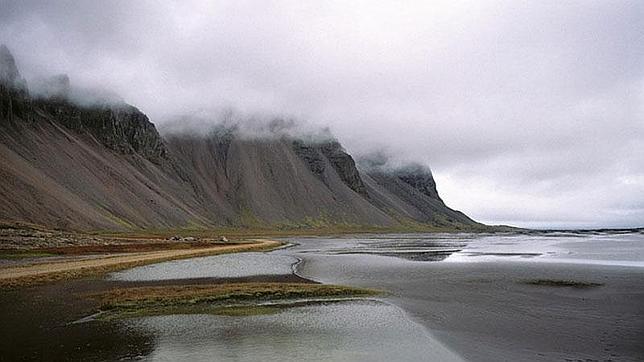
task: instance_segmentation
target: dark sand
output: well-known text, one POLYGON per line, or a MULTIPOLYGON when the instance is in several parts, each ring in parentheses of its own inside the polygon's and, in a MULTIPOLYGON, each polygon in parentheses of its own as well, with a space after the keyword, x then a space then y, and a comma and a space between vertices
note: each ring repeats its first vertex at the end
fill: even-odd
POLYGON ((347 285, 379 288, 393 292, 390 301, 403 307, 410 315, 429 329, 435 337, 464 358, 474 361, 567 361, 588 360, 641 361, 644 357, 644 269, 608 266, 560 264, 528 262, 488 263, 417 263, 370 255, 323 256, 303 254, 305 259, 299 270, 303 276, 326 282, 335 282, 347 285), (580 288, 527 285, 524 281, 536 279, 572 280, 601 283, 600 287, 580 288))
MULTIPOLYGON (((301 276, 321 282, 387 290, 393 293, 386 299, 400 306, 415 320, 427 328, 433 336, 451 350, 472 361, 644 361, 644 268, 528 261, 469 262, 465 263, 412 261, 401 258, 364 254, 332 255, 321 252, 307 252, 307 244, 273 252, 279 254, 295 255, 303 259, 297 270, 301 276), (564 286, 532 285, 525 282, 538 279, 572 281, 601 284, 595 287, 577 288, 564 286)), ((104 280, 79 280, 0 292, 0 360, 34 359, 39 360, 110 360, 147 354, 154 350, 156 336, 131 330, 119 322, 76 325, 69 323, 86 316, 98 307, 98 302, 81 295, 116 287, 224 282, 267 281, 308 282, 296 276, 256 276, 248 278, 224 279, 201 279, 147 282, 124 282, 104 280)), ((314 239, 308 246, 327 248, 319 241, 314 239)))

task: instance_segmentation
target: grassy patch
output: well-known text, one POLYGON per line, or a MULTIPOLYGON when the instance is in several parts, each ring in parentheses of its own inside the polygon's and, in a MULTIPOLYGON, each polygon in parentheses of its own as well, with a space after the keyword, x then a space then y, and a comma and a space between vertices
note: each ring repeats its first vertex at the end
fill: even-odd
POLYGON ((261 302, 316 298, 365 297, 380 294, 378 290, 331 285, 300 283, 235 283, 231 284, 195 285, 164 286, 160 287, 141 287, 116 289, 89 296, 101 300, 102 319, 121 318, 169 314, 188 314, 201 313, 236 316, 242 316, 274 313, 280 310, 281 306, 256 305, 261 302))
POLYGON ((523 283, 525 284, 539 286, 561 287, 584 288, 592 288, 601 286, 604 284, 599 283, 579 281, 569 280, 544 279, 543 279, 536 279, 532 280, 528 280, 523 283))
POLYGON ((268 306, 260 305, 237 305, 223 306, 203 304, 195 305, 157 306, 148 306, 137 308, 116 308, 105 311, 97 316, 97 319, 104 320, 119 320, 133 318, 150 317, 154 316, 173 315, 204 314, 218 315, 223 316, 240 317, 275 314, 287 307, 283 305, 268 306))
POLYGON ((376 290, 333 285, 298 283, 234 283, 230 284, 196 285, 187 285, 152 287, 141 287, 117 289, 95 295, 102 301, 102 309, 109 309, 123 307, 153 305, 173 305, 206 303, 222 301, 262 301, 280 299, 287 299, 323 297, 368 296, 379 294, 376 290))
POLYGON ((187 235, 202 238, 208 238, 220 235, 224 235, 230 238, 255 238, 301 236, 316 236, 346 234, 380 233, 414 233, 418 232, 427 233, 450 232, 491 232, 501 228, 480 225, 462 226, 437 226, 415 222, 399 220, 401 225, 389 227, 351 224, 347 223, 330 223, 323 217, 315 219, 311 218, 306 218, 299 222, 283 223, 268 225, 253 222, 250 214, 247 214, 247 226, 231 227, 221 227, 198 229, 158 229, 132 230, 125 232, 121 232, 110 230, 96 230, 90 234, 102 237, 122 238, 153 239, 166 238, 172 235, 187 235))

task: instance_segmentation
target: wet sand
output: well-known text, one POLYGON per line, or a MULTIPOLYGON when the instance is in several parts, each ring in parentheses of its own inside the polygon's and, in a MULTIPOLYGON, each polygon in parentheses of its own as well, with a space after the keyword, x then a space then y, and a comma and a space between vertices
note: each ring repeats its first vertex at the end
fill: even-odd
POLYGON ((320 281, 342 283, 347 285, 385 289, 394 293, 389 299, 405 310, 448 347, 468 360, 477 361, 567 361, 588 360, 639 361, 644 358, 644 346, 641 342, 644 334, 644 269, 609 266, 539 263, 444 263, 418 263, 371 255, 322 256, 316 255, 304 255, 304 261, 298 269, 301 275, 320 281), (600 283, 600 287, 580 288, 528 285, 524 282, 536 279, 573 280, 600 283))
MULTIPOLYGON (((644 330, 644 268, 621 265, 566 263, 550 259, 540 263, 539 257, 503 256, 466 256, 468 262, 424 261, 417 260, 445 260, 446 254, 437 259, 424 257, 444 250, 444 244, 466 248, 469 241, 440 239, 440 248, 433 242, 434 236, 427 237, 420 243, 412 237, 401 246, 400 236, 385 236, 375 241, 329 239, 301 240, 301 245, 268 253, 278 262, 287 262, 286 256, 303 259, 297 267, 297 275, 245 275, 261 273, 262 264, 252 263, 257 270, 242 268, 239 279, 214 278, 124 281, 112 280, 76 280, 0 293, 0 318, 4 323, 0 336, 0 360, 14 360, 29 357, 36 359, 105 360, 142 356, 162 359, 168 353, 207 359, 209 353, 224 353, 233 347, 237 359, 252 351, 279 343, 297 348, 298 341, 305 340, 314 345, 327 338, 331 349, 347 322, 356 323, 361 326, 343 337, 359 346, 366 339, 361 319, 371 316, 372 307, 393 318, 402 331, 407 331, 405 317, 422 326, 414 335, 419 340, 404 347, 414 353, 420 352, 430 360, 442 361, 447 356, 475 361, 637 361, 644 360, 644 346, 640 343, 644 330), (96 310, 98 303, 81 295, 117 287, 236 282, 318 282, 379 289, 391 292, 384 300, 405 311, 400 313, 372 305, 349 305, 340 319, 325 307, 293 310, 280 317, 253 317, 246 319, 177 316, 143 319, 140 324, 127 322, 68 324, 96 310), (263 322, 270 326, 283 325, 283 334, 254 335, 263 322), (182 328, 194 329, 194 323, 202 323, 209 332, 188 336, 182 328), (315 319, 301 325, 301 316, 308 317, 310 313, 319 313, 315 319), (527 283, 534 280, 567 281, 559 286, 554 283, 527 283), (442 354, 432 357, 424 352, 428 345, 442 354), (585 287, 564 286, 570 281, 587 283, 585 287), (368 249, 374 249, 379 255, 370 254, 368 249)), ((367 344, 353 352, 350 345, 343 346, 345 353, 373 351, 374 346, 367 344)), ((378 314, 368 328, 387 328, 378 314)), ((378 337, 395 344, 399 331, 378 337)), ((342 354, 343 359, 359 359, 360 355, 342 354)), ((508 240, 497 240, 505 251, 508 240)), ((193 268, 200 273, 207 269, 193 268)), ((479 247, 473 242, 468 248, 479 247)), ((203 257, 195 263, 209 260, 203 257)))
POLYGON ((401 282, 409 287, 400 297, 400 305, 427 325, 438 338, 468 359, 480 361, 519 360, 641 360, 644 356, 642 341, 644 329, 644 273, 639 271, 567 265, 503 265, 475 264, 471 265, 443 265, 433 269, 433 278, 426 280, 415 279, 401 282), (535 278, 591 281, 605 284, 595 288, 556 287, 527 285, 521 282, 535 278))

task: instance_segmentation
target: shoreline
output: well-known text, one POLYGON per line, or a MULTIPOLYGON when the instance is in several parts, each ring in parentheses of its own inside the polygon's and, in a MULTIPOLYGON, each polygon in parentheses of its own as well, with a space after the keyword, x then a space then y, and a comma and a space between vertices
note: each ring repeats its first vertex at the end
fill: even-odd
MULTIPOLYGON (((373 289, 349 287, 319 283, 299 276, 294 273, 287 275, 257 275, 235 278, 203 278, 145 281, 125 281, 105 279, 101 276, 110 270, 100 270, 104 273, 92 272, 46 283, 24 284, 16 288, 4 288, 0 294, 0 316, 4 324, 1 332, 0 354, 20 359, 42 353, 42 348, 60 357, 81 356, 84 350, 93 357, 93 346, 98 345, 102 355, 115 357, 149 355, 154 341, 154 336, 120 329, 123 324, 122 318, 189 313, 202 313, 223 316, 241 316, 270 315, 284 308, 307 305, 307 299, 311 303, 334 303, 350 300, 365 300, 382 292, 373 289), (118 295, 143 295, 143 303, 129 301, 118 295), (109 309, 100 295, 117 296, 109 309), (237 289, 231 294, 221 293, 231 288, 237 289), (51 340, 51 333, 55 333, 58 337, 51 340), (179 289, 179 295, 172 294, 179 289), (39 346, 37 352, 32 346, 39 346)), ((265 240, 262 242, 244 245, 244 250, 239 250, 238 245, 231 246, 226 252, 244 251, 271 250, 285 246, 282 242, 265 240)), ((132 267, 126 264, 118 264, 115 268, 119 269, 132 267)), ((201 256, 189 254, 182 257, 191 258, 201 256)), ((147 260, 148 264, 165 260, 147 260)))
MULTIPOLYGON (((194 312, 226 316, 253 316, 273 313, 275 308, 261 306, 262 295, 240 302, 233 297, 209 306, 210 300, 187 305, 166 299, 163 295, 178 288, 185 290, 191 301, 193 290, 218 289, 241 283, 243 287, 280 284, 279 288, 291 284, 301 292, 342 284, 355 288, 375 289, 387 291, 377 299, 400 309, 409 320, 423 327, 431 338, 449 350, 468 359, 485 361, 506 360, 535 360, 596 359, 635 360, 644 353, 637 338, 644 329, 644 284, 644 270, 605 265, 569 264, 564 261, 541 263, 530 259, 499 262, 480 261, 462 262, 413 262, 405 259, 366 254, 338 254, 331 257, 325 254, 323 246, 313 239, 309 243, 297 241, 299 245, 281 244, 277 255, 291 254, 297 260, 290 265, 291 275, 255 275, 236 278, 202 278, 144 281, 124 281, 87 278, 48 284, 0 293, 5 317, 11 319, 11 328, 19 328, 23 319, 36 311, 34 303, 45 303, 37 313, 55 313, 56 308, 62 312, 50 321, 42 318, 39 322, 54 325, 84 318, 102 309, 101 302, 86 296, 98 293, 135 293, 139 290, 156 300, 150 304, 125 306, 124 317, 194 312), (323 249, 321 253, 306 253, 311 244, 323 249), (12 296, 20 296, 21 308, 11 305, 12 296), (48 304, 51 297, 61 306, 52 308, 48 304)), ((279 291, 272 300, 278 303, 285 300, 279 291)), ((96 325, 77 328, 100 328, 101 322, 96 325)))
POLYGON ((49 282, 101 275, 110 272, 144 265, 153 264, 166 261, 239 252, 258 251, 265 251, 284 246, 283 242, 262 239, 258 239, 251 243, 221 244, 203 248, 189 249, 179 249, 161 250, 139 253, 112 254, 102 257, 78 260, 70 260, 47 263, 48 262, 0 268, 0 288, 27 286, 49 282))
POLYGON ((222 234, 231 239, 279 238, 296 237, 320 237, 336 235, 379 234, 449 233, 498 233, 526 231, 526 229, 496 225, 491 226, 485 225, 473 227, 440 227, 428 225, 417 225, 393 227, 377 227, 354 225, 332 225, 317 227, 300 227, 282 228, 278 225, 251 227, 189 228, 155 229, 107 230, 66 230, 42 225, 13 221, 0 221, 0 253, 14 251, 40 251, 48 249, 83 247, 113 247, 127 245, 152 244, 175 244, 189 240, 196 242, 216 242, 222 234), (179 241, 171 240, 178 237, 179 241))
POLYGON ((640 338, 644 328, 644 270, 640 268, 586 264, 518 262, 419 263, 384 259, 389 257, 366 255, 343 256, 339 258, 320 258, 310 254, 300 271, 301 275, 333 283, 386 290, 391 293, 384 299, 404 310, 412 320, 424 326, 434 338, 451 350, 469 360, 483 361, 516 360, 548 361, 553 360, 617 360, 634 361, 644 356, 640 338))

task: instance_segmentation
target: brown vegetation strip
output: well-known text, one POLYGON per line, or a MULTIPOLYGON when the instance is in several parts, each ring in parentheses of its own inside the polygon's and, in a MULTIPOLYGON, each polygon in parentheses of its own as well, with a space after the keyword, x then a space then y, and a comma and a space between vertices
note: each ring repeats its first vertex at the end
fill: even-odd
POLYGON ((125 288, 116 289, 92 295, 90 296, 101 300, 103 310, 118 308, 122 309, 185 305, 192 305, 202 303, 241 301, 258 301, 283 299, 360 296, 369 296, 379 294, 376 290, 333 285, 298 283, 272 283, 241 283, 202 285, 182 285, 158 287, 147 287, 125 288))
POLYGON ((95 253, 128 253, 154 251, 169 250, 194 249, 212 248, 214 246, 230 246, 236 244, 230 243, 225 243, 218 244, 210 242, 156 242, 152 243, 144 242, 129 242, 131 243, 100 245, 89 245, 49 248, 40 248, 36 250, 43 252, 58 255, 81 255, 95 253))
POLYGON ((83 260, 48 263, 27 266, 0 268, 0 287, 12 287, 36 284, 46 282, 101 274, 113 271, 170 260, 237 252, 269 250, 284 245, 280 242, 267 240, 257 240, 253 243, 228 245, 222 245, 193 249, 166 250, 136 253, 83 260))

